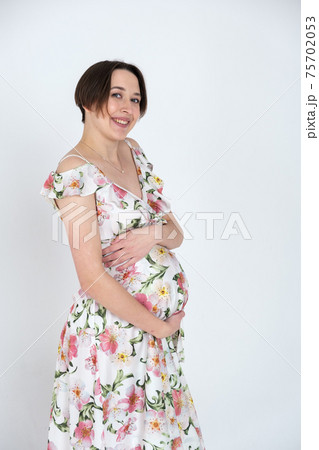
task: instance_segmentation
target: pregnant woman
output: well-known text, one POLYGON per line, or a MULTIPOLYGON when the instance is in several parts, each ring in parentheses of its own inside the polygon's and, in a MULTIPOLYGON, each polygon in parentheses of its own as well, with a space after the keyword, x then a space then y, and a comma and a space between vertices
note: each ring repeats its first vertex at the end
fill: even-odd
POLYGON ((61 334, 59 343, 49 425, 48 450, 90 449, 97 450, 162 450, 171 449, 204 450, 204 445, 193 401, 181 367, 183 357, 181 321, 185 313, 183 309, 188 299, 188 283, 184 272, 172 249, 180 246, 183 240, 183 233, 170 209, 170 203, 163 193, 163 180, 153 172, 153 166, 138 143, 127 136, 146 110, 147 98, 143 75, 136 66, 119 61, 102 61, 91 66, 81 77, 75 90, 75 101, 81 110, 84 129, 80 142, 60 160, 56 170, 50 173, 40 192, 59 213, 67 233, 71 251, 80 284, 61 334))

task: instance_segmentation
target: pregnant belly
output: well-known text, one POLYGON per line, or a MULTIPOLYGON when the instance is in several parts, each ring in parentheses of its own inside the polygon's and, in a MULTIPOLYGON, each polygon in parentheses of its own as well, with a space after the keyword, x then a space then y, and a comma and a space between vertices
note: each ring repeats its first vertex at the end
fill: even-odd
POLYGON ((159 318, 164 319, 170 316, 179 310, 183 309, 188 299, 188 281, 181 265, 173 252, 163 246, 155 245, 146 256, 133 265, 123 270, 119 270, 115 264, 113 267, 107 267, 106 271, 115 279, 132 295, 150 311, 159 318))

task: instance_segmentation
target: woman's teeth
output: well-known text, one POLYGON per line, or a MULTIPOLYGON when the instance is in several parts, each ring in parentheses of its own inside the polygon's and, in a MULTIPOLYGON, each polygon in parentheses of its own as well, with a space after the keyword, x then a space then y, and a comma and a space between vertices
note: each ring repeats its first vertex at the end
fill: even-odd
POLYGON ((125 125, 129 123, 128 121, 124 121, 119 119, 112 119, 118 123, 125 125))

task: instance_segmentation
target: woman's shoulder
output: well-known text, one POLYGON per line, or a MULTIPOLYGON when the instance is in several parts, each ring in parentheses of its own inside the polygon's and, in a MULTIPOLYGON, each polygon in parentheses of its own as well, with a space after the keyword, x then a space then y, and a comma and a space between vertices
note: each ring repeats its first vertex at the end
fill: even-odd
POLYGON ((55 172, 58 173, 66 172, 77 168, 82 166, 88 162, 84 157, 76 153, 75 149, 73 148, 63 156, 58 163, 58 165, 55 172))
POLYGON ((130 137, 125 139, 130 142, 132 146, 136 149, 139 149, 140 147, 137 141, 133 139, 130 137))

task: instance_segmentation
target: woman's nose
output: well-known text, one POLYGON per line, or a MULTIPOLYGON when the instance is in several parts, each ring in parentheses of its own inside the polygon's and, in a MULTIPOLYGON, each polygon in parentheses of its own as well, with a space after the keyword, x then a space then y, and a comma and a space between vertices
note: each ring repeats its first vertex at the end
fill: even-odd
POLYGON ((123 99, 123 101, 121 109, 123 111, 125 111, 130 113, 132 110, 132 104, 130 100, 128 99, 123 99))

